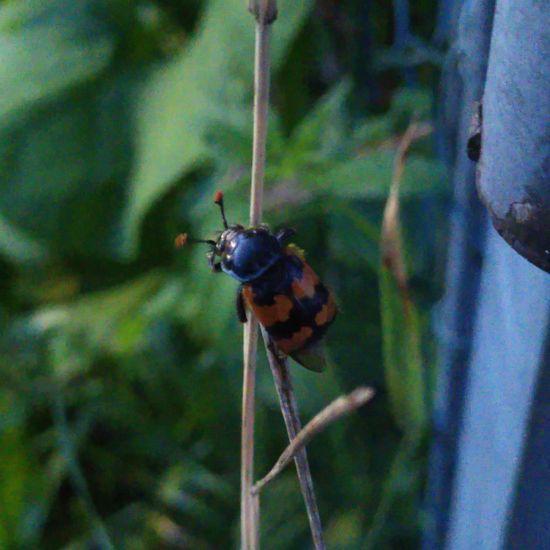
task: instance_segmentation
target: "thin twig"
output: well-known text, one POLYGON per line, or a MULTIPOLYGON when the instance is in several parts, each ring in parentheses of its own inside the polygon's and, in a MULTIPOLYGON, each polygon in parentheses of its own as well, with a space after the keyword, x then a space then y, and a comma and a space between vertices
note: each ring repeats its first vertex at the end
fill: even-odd
MULTIPOLYGON (((432 125, 425 123, 420 123, 412 121, 399 143, 394 161, 393 173, 389 196, 384 211, 381 238, 381 251, 384 264, 391 270, 401 293, 406 314, 410 309, 411 303, 403 252, 399 218, 399 191, 407 155, 413 141, 429 135, 432 131, 432 125)), ((397 481, 405 465, 417 449, 419 442, 419 434, 417 430, 407 434, 402 441, 392 463, 387 481, 384 485, 382 496, 362 547, 368 550, 375 548, 375 544, 386 521, 395 495, 397 481)), ((420 346, 416 343, 415 350, 420 346)), ((417 339, 417 333, 412 336, 417 339)))
MULTIPOLYGON (((262 328, 262 334, 266 348, 268 360, 272 371, 289 440, 293 441, 302 428, 298 409, 293 390, 291 378, 286 359, 282 359, 272 351, 267 333, 262 328)), ((306 449, 302 447, 294 456, 301 491, 304 499, 314 545, 316 550, 326 550, 319 511, 308 461, 306 449)))
MULTIPOLYGON (((253 152, 251 180, 250 224, 253 226, 261 223, 266 150, 267 120, 269 97, 269 73, 270 65, 269 50, 270 26, 276 18, 276 0, 251 0, 249 7, 256 19, 255 63, 254 68, 254 107, 253 152)), ((241 550, 257 550, 259 546, 259 497, 252 495, 254 456, 255 376, 258 323, 249 311, 248 320, 244 328, 244 350, 241 452, 241 550)))
POLYGON ((279 474, 283 471, 300 450, 302 450, 314 437, 325 429, 329 425, 338 420, 342 417, 351 413, 371 400, 374 395, 374 389, 366 387, 359 387, 349 394, 337 398, 311 419, 305 427, 301 430, 286 448, 272 468, 264 477, 254 485, 253 492, 258 493, 279 474))
POLYGON ((263 194, 266 151, 266 144, 269 98, 270 74, 270 57, 269 48, 271 24, 275 21, 277 14, 276 0, 250 0, 249 10, 256 18, 255 53, 254 82, 254 116, 253 139, 252 177, 251 186, 250 225, 256 225, 261 222, 263 203, 263 194))
POLYGON ((398 188, 401 180, 407 154, 413 141, 414 141, 427 136, 433 131, 432 125, 428 123, 421 123, 413 120, 406 130, 400 140, 394 162, 394 172, 393 172, 391 188, 393 189, 398 188))
POLYGON ((243 350, 244 359, 242 411, 241 465, 241 546, 243 550, 254 550, 258 548, 259 518, 255 511, 255 507, 251 493, 251 489, 254 479, 253 467, 254 463, 254 427, 255 405, 255 378, 258 323, 251 315, 244 327, 243 350))
POLYGON ((425 123, 413 122, 408 127, 399 142, 394 162, 392 180, 388 198, 384 210, 381 234, 381 247, 382 261, 393 273, 403 299, 406 314, 409 308, 410 299, 400 233, 399 214, 399 191, 405 164, 406 157, 413 141, 429 135, 432 130, 432 125, 425 123))

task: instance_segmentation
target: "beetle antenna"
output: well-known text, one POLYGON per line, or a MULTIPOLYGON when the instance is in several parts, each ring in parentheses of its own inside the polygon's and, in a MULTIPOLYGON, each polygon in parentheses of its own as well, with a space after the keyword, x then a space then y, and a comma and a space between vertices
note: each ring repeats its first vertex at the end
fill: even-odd
POLYGON ((217 204, 220 208, 222 218, 225 230, 226 229, 228 229, 228 225, 227 220, 225 215, 223 198, 223 194, 220 190, 215 193, 214 200, 215 204, 217 204))
POLYGON ((202 243, 207 244, 211 246, 216 246, 216 242, 214 240, 198 239, 190 238, 187 233, 182 233, 177 236, 174 243, 176 248, 181 248, 187 244, 187 243, 192 244, 202 243))

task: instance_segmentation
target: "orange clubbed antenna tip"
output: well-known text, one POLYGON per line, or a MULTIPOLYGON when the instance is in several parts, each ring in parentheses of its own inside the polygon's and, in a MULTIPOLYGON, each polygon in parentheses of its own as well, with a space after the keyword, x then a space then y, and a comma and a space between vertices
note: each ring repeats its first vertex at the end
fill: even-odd
POLYGON ((175 239, 174 243, 176 248, 182 248, 187 242, 188 241, 188 237, 187 233, 183 233, 178 235, 175 239))
POLYGON ((214 201, 216 204, 220 204, 223 200, 223 192, 219 190, 215 193, 214 197, 214 201))

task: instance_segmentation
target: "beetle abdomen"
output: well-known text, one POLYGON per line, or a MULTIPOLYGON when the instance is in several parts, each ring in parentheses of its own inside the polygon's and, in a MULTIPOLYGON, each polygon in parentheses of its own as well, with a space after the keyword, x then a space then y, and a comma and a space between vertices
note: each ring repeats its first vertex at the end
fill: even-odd
POLYGON ((281 260, 260 278, 243 286, 243 296, 251 309, 281 351, 288 355, 305 348, 321 339, 336 316, 337 308, 334 298, 309 265, 292 250, 287 248, 281 260))

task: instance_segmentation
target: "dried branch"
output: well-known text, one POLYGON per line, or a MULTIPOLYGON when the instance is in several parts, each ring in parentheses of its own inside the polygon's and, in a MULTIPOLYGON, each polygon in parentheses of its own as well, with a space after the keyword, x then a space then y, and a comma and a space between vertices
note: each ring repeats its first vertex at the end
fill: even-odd
MULTIPOLYGON (((298 409, 293 390, 291 378, 286 359, 279 357, 272 348, 267 333, 262 328, 262 333, 270 366, 272 371, 289 440, 293 441, 302 428, 298 409)), ((326 550, 324 541, 321 521, 307 456, 306 449, 302 447, 294 456, 300 487, 304 500, 314 544, 316 550, 326 550)))
MULTIPOLYGON (((256 17, 256 30, 254 80, 254 106, 253 151, 251 178, 250 224, 255 225, 261 223, 266 150, 267 122, 268 116, 270 63, 269 50, 270 26, 275 19, 277 13, 275 0, 250 0, 249 9, 256 17)), ((255 375, 258 325, 256 319, 249 313, 243 336, 244 340, 243 351, 244 358, 243 371, 242 430, 241 439, 241 550, 255 550, 259 548, 259 499, 251 493, 254 476, 253 472, 254 460, 255 375)))
POLYGON ((241 460, 241 544, 243 550, 254 550, 258 548, 259 518, 256 513, 251 490, 254 478, 254 430, 255 408, 255 380, 258 323, 251 315, 244 327, 244 340, 243 351, 244 359, 242 413, 241 460))
POLYGON ((370 401, 374 395, 374 389, 366 387, 359 387, 349 394, 338 398, 328 405, 314 417, 310 421, 295 437, 282 453, 277 461, 269 472, 259 481, 253 486, 253 492, 258 493, 279 474, 283 471, 290 462, 315 436, 323 431, 326 427, 370 401))
MULTIPOLYGON (((276 0, 250 0, 249 9, 256 18, 256 35, 253 149, 250 220, 252 226, 261 223, 267 128, 267 116, 269 97, 269 50, 270 26, 277 17, 276 0)), ((242 458, 241 471, 242 486, 241 491, 241 538, 243 550, 251 550, 259 547, 259 496, 252 493, 253 466, 254 406, 255 380, 255 349, 257 337, 257 321, 249 314, 244 336, 244 346, 245 354, 243 388, 242 458)), ((282 411, 290 441, 294 438, 301 428, 300 422, 286 363, 274 355, 268 346, 269 341, 264 333, 264 341, 278 392, 282 411)), ((306 505, 313 539, 316 550, 325 550, 323 539, 321 524, 305 449, 302 449, 295 458, 300 484, 306 505)))
POLYGON ((406 313, 410 310, 410 298, 400 232, 399 215, 399 189, 405 165, 406 156, 413 141, 430 134, 432 130, 431 124, 412 122, 400 140, 394 162, 394 167, 389 196, 384 209, 381 237, 381 251, 383 264, 392 272, 401 293, 406 313))

